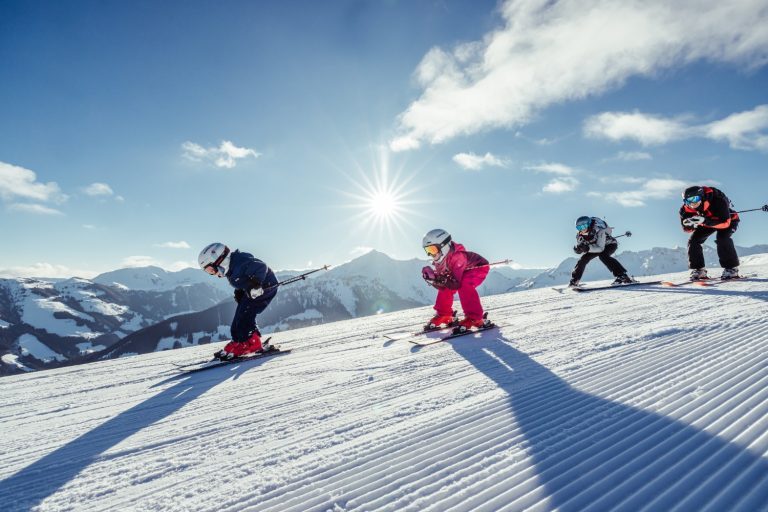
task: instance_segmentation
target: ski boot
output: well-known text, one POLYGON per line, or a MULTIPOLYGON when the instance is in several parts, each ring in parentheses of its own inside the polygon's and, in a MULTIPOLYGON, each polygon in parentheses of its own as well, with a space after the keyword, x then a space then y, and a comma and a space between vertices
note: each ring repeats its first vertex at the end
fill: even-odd
POLYGON ((466 317, 459 322, 457 327, 454 328, 454 334, 457 334, 465 332, 474 328, 482 329, 483 328, 487 328, 493 326, 493 323, 487 319, 487 313, 484 313, 483 317, 480 319, 466 317))
POLYGON ((266 351, 271 349, 271 344, 266 346, 270 348, 265 349, 262 343, 259 332, 255 331, 248 340, 241 342, 230 341, 222 350, 215 353, 214 357, 221 360, 229 360, 258 352, 266 351))
POLYGON ((580 280, 576 279, 571 279, 568 285, 568 288, 578 288, 582 285, 580 285, 580 280))
POLYGON ((709 279, 707 274, 707 270, 704 268, 700 268, 698 269, 693 269, 690 274, 690 281, 701 281, 709 279))
POLYGON ((611 282, 611 286, 617 286, 629 284, 636 282, 633 278, 629 276, 626 273, 619 276, 618 275, 612 284, 611 282))
POLYGON ((738 267, 733 267, 735 268, 725 268, 720 278, 722 280, 738 279, 740 277, 738 267))
POLYGON ((443 327, 449 327, 454 326, 458 323, 455 310, 452 315, 437 315, 432 318, 424 327, 425 331, 437 330, 443 327))

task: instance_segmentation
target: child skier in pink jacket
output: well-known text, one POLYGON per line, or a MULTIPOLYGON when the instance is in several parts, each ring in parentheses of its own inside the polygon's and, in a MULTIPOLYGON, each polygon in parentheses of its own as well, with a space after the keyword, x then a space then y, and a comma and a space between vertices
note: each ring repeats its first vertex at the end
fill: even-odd
POLYGON ((428 255, 432 257, 434 268, 426 265, 422 270, 422 276, 426 282, 438 290, 435 306, 436 316, 427 324, 426 329, 433 329, 443 325, 454 326, 453 307, 454 294, 458 291, 460 301, 465 317, 458 324, 459 330, 468 330, 473 327, 485 327, 484 311, 476 288, 484 281, 489 271, 488 261, 477 253, 466 251, 463 245, 451 241, 451 235, 441 229, 435 229, 428 232, 423 239, 423 246, 428 255))

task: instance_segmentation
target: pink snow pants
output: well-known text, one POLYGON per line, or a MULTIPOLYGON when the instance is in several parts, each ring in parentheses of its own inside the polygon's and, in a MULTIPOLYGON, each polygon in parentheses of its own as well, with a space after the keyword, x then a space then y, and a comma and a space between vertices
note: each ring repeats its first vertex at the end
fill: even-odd
POLYGON ((458 291, 460 303, 465 317, 473 319, 482 319, 484 311, 480 301, 479 295, 476 289, 485 279, 490 270, 488 266, 467 271, 463 276, 459 290, 445 289, 438 290, 437 298, 434 308, 438 315, 452 315, 453 307, 454 294, 458 291))

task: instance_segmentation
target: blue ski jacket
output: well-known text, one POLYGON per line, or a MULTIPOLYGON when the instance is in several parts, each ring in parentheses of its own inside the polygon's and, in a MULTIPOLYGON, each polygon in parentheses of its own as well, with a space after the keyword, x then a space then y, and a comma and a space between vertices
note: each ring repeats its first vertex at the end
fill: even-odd
POLYGON ((265 263, 248 253, 236 250, 231 254, 229 267, 226 276, 230 285, 245 292, 238 305, 231 326, 232 339, 239 342, 247 340, 258 329, 256 323, 256 316, 264 311, 276 294, 278 288, 275 286, 278 282, 274 273, 265 263), (264 294, 255 299, 250 298, 249 291, 253 288, 260 286, 265 289, 264 294))

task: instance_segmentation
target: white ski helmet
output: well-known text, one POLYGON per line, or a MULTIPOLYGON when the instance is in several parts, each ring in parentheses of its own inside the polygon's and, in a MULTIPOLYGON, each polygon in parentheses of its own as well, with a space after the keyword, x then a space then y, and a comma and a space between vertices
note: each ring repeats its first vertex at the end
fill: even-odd
POLYGON ((451 235, 443 229, 433 229, 424 235, 422 245, 425 251, 435 262, 439 262, 443 260, 450 250, 451 242, 451 235))
POLYGON ((230 254, 230 249, 225 245, 221 243, 211 243, 203 249, 199 255, 198 260, 200 266, 203 270, 212 275, 216 275, 222 278, 226 273, 229 266, 230 254))

